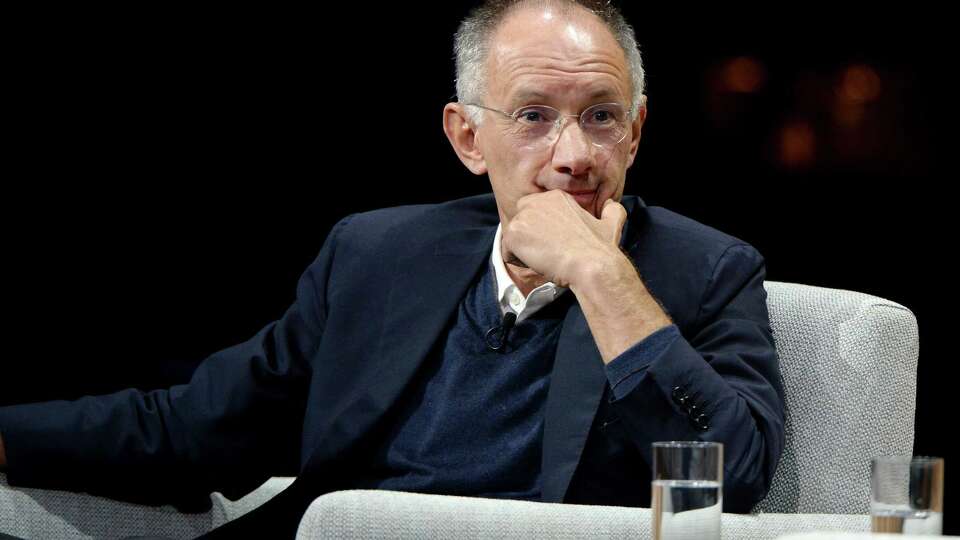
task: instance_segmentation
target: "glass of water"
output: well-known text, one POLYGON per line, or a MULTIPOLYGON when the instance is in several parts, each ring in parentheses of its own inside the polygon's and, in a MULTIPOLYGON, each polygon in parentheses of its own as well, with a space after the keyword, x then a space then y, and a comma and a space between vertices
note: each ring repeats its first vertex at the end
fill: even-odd
POLYGON ((872 531, 876 533, 898 533, 918 535, 938 535, 942 534, 943 486, 944 462, 942 458, 930 457, 882 457, 871 460, 871 509, 872 531))
POLYGON ((652 489, 653 539, 660 540, 694 539, 701 540, 719 540, 721 531, 723 465, 723 444, 714 442, 676 441, 653 443, 653 472, 652 489))

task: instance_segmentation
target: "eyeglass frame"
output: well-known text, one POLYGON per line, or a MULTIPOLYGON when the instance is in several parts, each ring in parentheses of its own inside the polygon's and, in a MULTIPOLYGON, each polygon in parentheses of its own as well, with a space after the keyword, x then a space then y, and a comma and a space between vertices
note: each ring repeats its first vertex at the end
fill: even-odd
MULTIPOLYGON (((565 114, 553 107, 547 105, 535 104, 524 105, 517 108, 512 114, 504 111, 476 103, 462 103, 466 106, 472 106, 500 114, 516 122, 521 122, 517 116, 519 112, 526 108, 534 107, 538 107, 552 110, 558 112, 558 119, 554 122, 557 133, 556 138, 544 147, 548 148, 557 142, 566 124, 565 118, 577 118, 581 130, 585 131, 583 125, 583 118, 586 112, 596 107, 604 105, 616 105, 624 108, 626 116, 629 120, 627 126, 631 123, 634 111, 633 106, 627 107, 620 103, 616 102, 610 102, 600 103, 588 106, 578 114, 565 114)), ((596 143, 592 137, 587 136, 593 146, 607 150, 611 149, 623 141, 626 137, 630 129, 626 129, 622 137, 617 141, 611 144, 609 148, 601 144, 596 143)))

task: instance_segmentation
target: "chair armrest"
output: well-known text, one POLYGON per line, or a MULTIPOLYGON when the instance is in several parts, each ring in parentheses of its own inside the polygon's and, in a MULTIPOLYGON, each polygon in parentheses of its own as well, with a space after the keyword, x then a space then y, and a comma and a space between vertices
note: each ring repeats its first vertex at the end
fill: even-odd
POLYGON ((119 538, 142 535, 157 535, 174 539, 196 537, 255 508, 284 489, 294 479, 286 478, 273 478, 246 496, 236 501, 230 501, 217 492, 211 495, 212 508, 205 513, 184 514, 169 506, 148 506, 118 501, 88 494, 62 491, 11 487, 7 484, 5 475, 0 472, 0 532, 24 538, 62 539, 91 538, 119 538))
MULTIPOLYGON (((651 538, 651 510, 644 508, 578 505, 434 495, 384 491, 350 490, 330 493, 317 498, 306 511, 298 530, 298 540, 329 538, 489 538, 527 540, 531 538, 651 538)), ((867 515, 762 514, 752 515, 722 514, 722 529, 724 538, 749 539, 773 539, 783 534, 810 531, 869 531, 870 521, 867 515)))
MULTIPOLYGON (((882 540, 928 540, 932 536, 905 535, 889 533, 878 533, 874 534, 868 533, 852 533, 830 532, 822 533, 809 533, 793 534, 780 537, 778 540, 882 540)), ((939 538, 960 538, 956 536, 942 536, 939 538)))
POLYGON ((235 501, 231 501, 218 492, 211 494, 213 505, 212 512, 217 516, 214 520, 214 528, 235 519, 258 507, 278 494, 292 484, 295 479, 294 477, 273 477, 253 491, 235 501))

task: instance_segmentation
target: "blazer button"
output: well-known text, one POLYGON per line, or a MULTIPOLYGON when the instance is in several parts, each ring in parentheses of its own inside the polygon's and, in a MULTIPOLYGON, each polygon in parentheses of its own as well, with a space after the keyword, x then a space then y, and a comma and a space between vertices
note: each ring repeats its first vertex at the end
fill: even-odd
POLYGON ((672 395, 673 401, 679 405, 681 404, 681 400, 684 395, 683 388, 679 386, 673 388, 672 395))
POLYGON ((599 431, 604 432, 607 430, 608 426, 609 426, 619 421, 619 418, 615 417, 605 421, 599 426, 599 431))
POLYGON ((709 430, 708 419, 704 413, 699 415, 691 418, 691 422, 696 429, 703 432, 709 430))

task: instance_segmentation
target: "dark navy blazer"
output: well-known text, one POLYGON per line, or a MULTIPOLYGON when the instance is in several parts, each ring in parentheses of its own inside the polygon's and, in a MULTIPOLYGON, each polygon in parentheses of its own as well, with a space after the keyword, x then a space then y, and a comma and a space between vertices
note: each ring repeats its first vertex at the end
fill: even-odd
MULTIPOLYGON (((146 393, 133 390, 71 402, 52 402, 0 408, 0 432, 5 439, 11 485, 75 489, 143 502, 202 506, 211 490, 238 497, 273 475, 298 475, 299 489, 311 497, 333 490, 355 487, 396 412, 398 402, 448 325, 467 289, 487 266, 498 218, 494 197, 489 194, 438 204, 390 208, 351 215, 334 226, 319 255, 299 280, 296 301, 283 316, 246 342, 213 354, 200 365, 189 384, 146 393)), ((724 510, 745 512, 766 493, 783 447, 784 415, 781 379, 765 301, 763 257, 749 244, 661 208, 651 207, 629 195, 622 201, 629 214, 620 243, 683 335, 644 368, 642 381, 623 399, 613 399, 599 353, 578 303, 572 302, 562 325, 545 411, 542 461, 543 501, 625 505, 649 504, 651 441, 708 439, 725 443, 724 510)))

